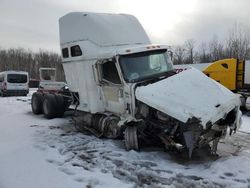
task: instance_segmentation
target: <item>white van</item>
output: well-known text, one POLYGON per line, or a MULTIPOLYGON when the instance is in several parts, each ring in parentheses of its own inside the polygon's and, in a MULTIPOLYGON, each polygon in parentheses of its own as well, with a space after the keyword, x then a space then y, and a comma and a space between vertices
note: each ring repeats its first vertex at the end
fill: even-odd
POLYGON ((20 71, 3 71, 5 72, 0 72, 0 94, 1 96, 16 95, 22 95, 26 96, 28 94, 29 90, 29 85, 28 87, 29 81, 29 77, 28 72, 20 71))

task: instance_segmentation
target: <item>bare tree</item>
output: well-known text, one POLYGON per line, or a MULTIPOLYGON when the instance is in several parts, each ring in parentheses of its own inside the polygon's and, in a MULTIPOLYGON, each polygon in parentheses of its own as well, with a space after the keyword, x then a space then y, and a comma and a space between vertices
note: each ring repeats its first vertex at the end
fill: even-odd
POLYGON ((65 80, 64 75, 64 74, 61 62, 61 58, 58 54, 47 51, 41 50, 39 52, 35 53, 29 50, 26 50, 22 48, 18 48, 14 49, 15 48, 7 49, 7 50, 0 48, 0 71, 11 70, 20 70, 29 72, 30 77, 33 78, 39 79, 39 68, 42 67, 55 67, 57 70, 57 79, 62 81, 65 80))
POLYGON ((246 26, 241 24, 235 23, 233 27, 229 30, 229 34, 227 40, 227 48, 226 53, 227 51, 227 56, 234 58, 245 59, 250 58, 250 31, 249 27, 246 26))
POLYGON ((177 45, 174 49, 174 64, 182 64, 193 63, 200 62, 198 63, 212 62, 220 59, 229 58, 250 59, 250 28, 244 25, 240 24, 235 24, 229 31, 228 35, 226 38, 226 42, 220 42, 215 34, 212 38, 209 43, 202 42, 197 50, 195 46, 195 40, 191 39, 187 40, 183 46, 177 45))
POLYGON ((212 61, 215 61, 220 59, 225 58, 224 52, 224 48, 223 44, 219 41, 217 36, 215 34, 209 44, 209 46, 211 58, 212 61))
POLYGON ((175 48, 174 46, 173 60, 174 64, 182 64, 184 63, 185 51, 184 47, 183 47, 179 45, 178 44, 175 48))
POLYGON ((199 49, 200 49, 198 53, 198 57, 199 57, 197 61, 200 63, 207 63, 211 61, 211 55, 209 54, 207 44, 204 42, 202 42, 199 47, 199 49))
POLYGON ((195 41, 194 39, 188 39, 185 43, 186 50, 187 54, 187 62, 191 64, 195 63, 194 62, 194 55, 195 41))

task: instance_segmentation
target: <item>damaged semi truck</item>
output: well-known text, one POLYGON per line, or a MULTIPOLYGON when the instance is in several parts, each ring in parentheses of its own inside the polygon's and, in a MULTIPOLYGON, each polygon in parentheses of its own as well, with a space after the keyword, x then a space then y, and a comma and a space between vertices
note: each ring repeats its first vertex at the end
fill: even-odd
MULTIPOLYGON (((176 74, 169 56, 168 46, 151 44, 150 40, 135 16, 124 14, 112 14, 81 12, 74 12, 61 17, 59 21, 60 39, 64 72, 69 90, 65 89, 53 95, 63 95, 65 105, 74 105, 79 113, 77 119, 82 127, 106 138, 120 138, 125 140, 125 146, 127 150, 133 149, 138 150, 143 143, 152 144, 162 146, 168 149, 185 149, 190 157, 194 148, 200 148, 211 143, 213 152, 216 152, 218 141, 228 133, 234 131, 240 126, 241 114, 239 109, 240 103, 239 98, 226 88, 212 80, 196 69, 192 69, 176 74)), ((53 105, 63 106, 51 96, 51 100, 44 105, 50 106, 52 110, 46 111, 55 115, 57 107, 53 109, 53 105)))

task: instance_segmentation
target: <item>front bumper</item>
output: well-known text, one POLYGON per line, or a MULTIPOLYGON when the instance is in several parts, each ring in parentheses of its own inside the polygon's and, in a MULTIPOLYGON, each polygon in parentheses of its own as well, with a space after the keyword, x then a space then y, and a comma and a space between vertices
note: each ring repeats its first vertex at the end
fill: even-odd
POLYGON ((27 95, 29 92, 29 90, 7 90, 3 91, 4 94, 10 96, 14 96, 27 95))

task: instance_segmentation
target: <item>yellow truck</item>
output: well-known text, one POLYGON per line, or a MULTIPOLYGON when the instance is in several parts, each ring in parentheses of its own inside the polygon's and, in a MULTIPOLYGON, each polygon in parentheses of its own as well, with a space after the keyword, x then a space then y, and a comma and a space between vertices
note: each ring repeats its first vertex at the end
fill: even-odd
POLYGON ((185 65, 176 65, 174 66, 177 72, 181 72, 182 71, 191 68, 189 67, 193 67, 200 70, 209 77, 215 80, 227 88, 235 93, 240 94, 241 100, 241 106, 247 109, 248 110, 250 110, 250 92, 249 83, 244 82, 248 79, 248 73, 246 70, 247 67, 250 62, 247 61, 247 65, 245 60, 238 59, 232 58, 228 58, 230 59, 224 59, 216 61, 212 63, 191 64, 185 65))
POLYGON ((234 58, 230 59, 224 59, 217 61, 216 61, 203 70, 203 73, 220 83, 232 91, 236 92, 240 91, 245 90, 244 85, 245 64, 245 60, 233 59, 234 58))

